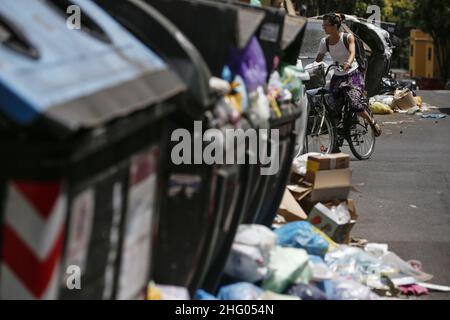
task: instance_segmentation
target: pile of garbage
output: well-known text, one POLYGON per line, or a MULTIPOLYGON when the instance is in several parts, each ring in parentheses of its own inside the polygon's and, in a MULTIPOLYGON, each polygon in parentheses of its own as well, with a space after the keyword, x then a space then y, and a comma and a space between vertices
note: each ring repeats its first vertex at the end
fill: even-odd
POLYGON ((414 96, 413 92, 407 88, 403 89, 397 89, 394 94, 388 94, 378 95, 373 97, 369 99, 369 106, 371 110, 374 114, 391 114, 395 112, 400 113, 416 114, 428 110, 424 104, 423 99, 419 96, 414 96))
MULTIPOLYGON (((280 209, 271 229, 263 225, 247 224, 239 226, 224 272, 224 281, 218 291, 214 293, 199 289, 192 298, 196 300, 365 300, 398 299, 403 295, 420 295, 427 294, 429 290, 450 290, 450 288, 426 283, 434 277, 423 271, 419 261, 405 261, 390 250, 387 244, 353 241, 349 234, 358 217, 353 200, 347 198, 351 187, 351 172, 348 155, 342 153, 332 155, 308 154, 296 159, 294 163, 291 184, 287 186, 280 209)), ((152 283, 149 287, 148 299, 189 299, 189 294, 181 288, 166 286, 159 286, 152 283)))
POLYGON ((347 199, 352 186, 348 155, 341 153, 332 155, 308 154, 296 159, 294 163, 291 184, 287 186, 279 212, 272 226, 273 231, 262 225, 241 225, 236 236, 225 271, 229 283, 221 287, 216 295, 201 290, 197 291, 195 299, 246 300, 290 300, 294 299, 307 300, 363 300, 396 299, 402 294, 423 295, 434 287, 424 282, 432 280, 432 275, 423 272, 419 263, 413 261, 405 262, 393 252, 389 251, 388 244, 364 243, 351 241, 350 232, 358 217, 353 199, 347 199))

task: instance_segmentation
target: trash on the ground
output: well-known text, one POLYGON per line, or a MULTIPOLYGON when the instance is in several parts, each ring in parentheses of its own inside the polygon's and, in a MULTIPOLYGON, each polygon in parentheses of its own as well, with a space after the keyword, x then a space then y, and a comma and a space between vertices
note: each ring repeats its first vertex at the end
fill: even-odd
POLYGON ((429 293, 428 289, 419 285, 415 284, 411 285, 399 286, 399 288, 402 294, 407 295, 414 295, 418 296, 422 295, 426 295, 429 293))
POLYGON ((261 252, 258 248, 250 246, 234 243, 232 246, 224 271, 225 274, 235 279, 253 283, 264 279, 268 270, 267 265, 261 252))
POLYGON ((433 276, 417 269, 412 267, 410 264, 404 261, 393 252, 388 252, 379 259, 382 263, 391 267, 404 275, 411 276, 415 278, 416 280, 425 282, 431 280, 433 276))
POLYGON ((288 295, 276 293, 272 291, 268 290, 266 290, 259 296, 258 300, 302 300, 298 297, 293 295, 288 295))
POLYGON ((224 271, 228 275, 238 280, 249 282, 256 282, 264 279, 267 273, 267 267, 270 257, 270 253, 276 244, 276 236, 270 229, 265 226, 259 225, 240 225, 229 255, 224 271))
POLYGON ((308 222, 304 221, 296 222, 289 223, 283 226, 277 230, 275 232, 278 238, 277 244, 284 247, 288 247, 305 249, 309 254, 323 256, 327 253, 329 246, 329 242, 320 234, 316 231, 317 229, 308 222))
POLYGON ((287 294, 291 296, 295 296, 301 299, 302 300, 327 300, 327 297, 325 293, 316 287, 312 285, 306 284, 297 284, 293 285, 287 289, 287 294))
POLYGON ((393 101, 392 106, 394 108, 396 108, 400 110, 407 110, 415 106, 416 106, 416 102, 412 93, 408 88, 401 90, 396 90, 393 101))
POLYGON ((202 289, 198 289, 195 294, 194 299, 197 300, 219 300, 218 298, 202 289))
POLYGON ((420 108, 417 106, 415 106, 407 110, 407 114, 412 115, 416 114, 419 110, 420 112, 420 108))
POLYGON ((306 220, 308 218, 306 214, 294 197, 291 193, 288 188, 286 188, 280 205, 279 207, 278 214, 282 216, 289 222, 302 220, 306 220))
POLYGON ((277 229, 281 227, 283 225, 287 223, 287 221, 282 215, 278 214, 277 214, 272 224, 272 228, 277 229))
POLYGON ((269 266, 269 273, 262 285, 263 289, 272 291, 278 293, 283 293, 290 284, 297 283, 308 283, 312 277, 312 273, 308 263, 308 255, 304 249, 281 247, 278 246, 272 251, 269 266))
POLYGON ((347 168, 348 169, 328 170, 313 172, 307 172, 305 180, 301 184, 288 186, 288 188, 293 194, 295 198, 299 201, 302 208, 308 213, 313 208, 316 203, 339 199, 340 200, 346 200, 352 187, 351 182, 352 170, 347 168))
POLYGON ((308 156, 307 161, 307 171, 314 172, 325 170, 345 169, 349 168, 350 158, 349 154, 341 153, 336 153, 334 154, 324 154, 312 155, 308 156))
POLYGON ((320 155, 320 153, 316 153, 312 152, 313 153, 308 153, 295 158, 293 161, 292 170, 296 173, 303 176, 306 174, 307 168, 307 162, 309 157, 311 156, 315 156, 320 155))
POLYGON ((157 284, 151 280, 147 288, 147 300, 190 300, 190 296, 187 288, 178 286, 164 285, 157 284))
POLYGON ((263 291, 262 289, 253 284, 244 282, 238 282, 233 284, 224 286, 220 288, 217 296, 219 300, 257 300, 263 291))
POLYGON ((337 206, 332 204, 327 206, 321 203, 316 204, 308 217, 308 221, 313 225, 326 234, 333 240, 339 243, 344 243, 349 237, 351 230, 355 224, 358 217, 354 208, 353 201, 351 200, 340 202, 337 206), (353 210, 349 210, 348 202, 353 210))
POLYGON ((443 114, 433 113, 435 114, 424 114, 420 117, 427 119, 441 119, 446 118, 447 115, 443 114))
POLYGON ((312 271, 312 280, 315 281, 320 281, 332 279, 335 276, 333 272, 329 269, 322 257, 315 255, 309 255, 309 264, 310 268, 312 271))
POLYGON ((417 206, 415 205, 410 205, 411 208, 415 208, 416 210, 417 206))
POLYGON ((382 264, 380 260, 370 254, 359 248, 342 245, 337 249, 326 254, 325 261, 329 268, 338 275, 344 277, 349 277, 361 283, 366 284, 369 276, 373 277, 375 276, 381 278, 382 274, 391 273, 396 271, 382 264))
POLYGON ((389 106, 389 105, 379 102, 375 102, 369 106, 373 114, 392 114, 393 112, 393 111, 389 106))
POLYGON ((417 280, 413 277, 407 276, 390 276, 389 278, 391 281, 396 287, 405 286, 416 284, 417 284, 417 280))
POLYGON ((370 97, 369 103, 372 104, 376 102, 382 103, 382 104, 386 105, 391 108, 392 105, 394 100, 394 96, 390 95, 378 95, 371 98, 370 97))
POLYGON ((373 243, 368 243, 364 246, 364 250, 369 253, 376 257, 381 257, 388 252, 388 246, 387 244, 373 243))
POLYGON ((422 282, 420 282, 416 283, 422 287, 426 288, 433 291, 450 292, 450 286, 445 286, 433 284, 422 282))
POLYGON ((423 100, 421 96, 415 96, 414 99, 416 103, 416 105, 420 108, 422 108, 423 104, 423 100))
POLYGON ((350 278, 338 278, 334 280, 331 280, 333 291, 331 299, 336 300, 378 300, 381 298, 374 293, 366 286, 350 278))
POLYGON ((351 246, 352 246, 364 249, 364 247, 368 244, 368 240, 362 238, 352 237, 351 238, 349 244, 351 246))

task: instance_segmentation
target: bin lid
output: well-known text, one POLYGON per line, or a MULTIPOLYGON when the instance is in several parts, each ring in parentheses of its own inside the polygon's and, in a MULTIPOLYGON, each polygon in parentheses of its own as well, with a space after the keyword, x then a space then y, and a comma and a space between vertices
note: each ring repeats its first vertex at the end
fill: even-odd
POLYGON ((58 6, 62 1, 27 1, 1 0, 0 5, 0 31, 7 35, 0 45, 0 112, 20 126, 30 126, 41 117, 57 123, 59 127, 72 131, 85 127, 89 128, 165 100, 185 90, 185 86, 176 74, 170 70, 160 57, 142 44, 94 3, 87 0, 74 0, 67 2, 81 7, 81 30, 71 30, 66 23, 68 15, 58 6), (33 47, 34 55, 27 54, 25 49, 33 47))
POLYGON ((260 11, 249 8, 243 8, 216 1, 198 0, 144 0, 159 11, 176 25, 190 40, 202 55, 213 75, 221 77, 223 66, 228 62, 229 50, 232 46, 240 49, 244 48, 247 44, 252 36, 258 28, 264 16, 260 11))
POLYGON ((124 1, 96 0, 94 1, 109 13, 146 45, 156 51, 173 69, 184 82, 187 87, 187 92, 195 103, 189 103, 182 107, 186 113, 195 117, 201 116, 207 108, 211 106, 212 102, 209 85, 209 81, 211 77, 211 73, 201 55, 195 47, 179 29, 169 20, 153 7, 142 0, 124 1))

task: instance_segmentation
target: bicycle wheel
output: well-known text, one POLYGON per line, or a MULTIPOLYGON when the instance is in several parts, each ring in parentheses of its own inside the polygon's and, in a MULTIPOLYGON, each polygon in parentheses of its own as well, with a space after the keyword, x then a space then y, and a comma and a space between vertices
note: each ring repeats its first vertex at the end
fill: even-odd
POLYGON ((306 137, 306 146, 307 152, 314 152, 327 154, 331 153, 334 149, 336 141, 335 132, 333 125, 328 114, 322 112, 317 114, 311 115, 308 120, 308 134, 306 137))
POLYGON ((347 136, 347 140, 349 144, 350 149, 355 157, 360 160, 366 160, 370 158, 374 151, 375 147, 375 142, 376 140, 374 131, 372 127, 367 121, 357 116, 356 117, 351 126, 347 136))

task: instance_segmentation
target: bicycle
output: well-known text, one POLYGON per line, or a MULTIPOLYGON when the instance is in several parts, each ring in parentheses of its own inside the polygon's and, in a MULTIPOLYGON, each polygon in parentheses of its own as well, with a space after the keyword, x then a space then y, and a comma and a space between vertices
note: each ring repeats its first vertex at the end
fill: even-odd
MULTIPOLYGON (((375 134, 371 125, 366 121, 350 110, 350 106, 346 99, 338 115, 331 105, 333 100, 330 92, 325 86, 315 89, 307 90, 309 105, 309 113, 306 138, 305 139, 305 148, 306 152, 315 152, 327 154, 332 153, 337 149, 344 145, 344 140, 347 141, 351 151, 356 158, 360 160, 366 160, 370 158, 374 151, 375 145, 375 134)), ((330 70, 335 69, 339 70, 340 66, 333 64, 328 67, 324 76, 325 80, 330 70)), ((372 118, 371 110, 367 107, 367 111, 372 118)))

